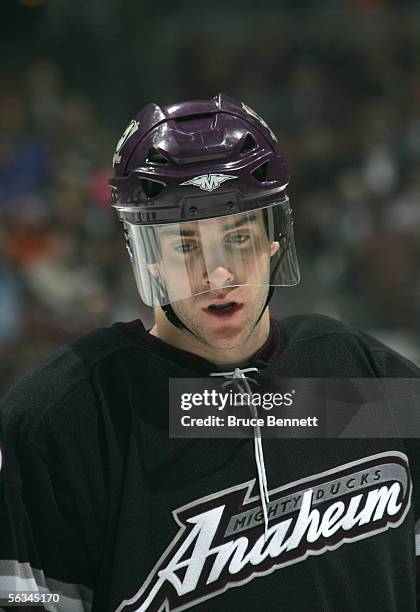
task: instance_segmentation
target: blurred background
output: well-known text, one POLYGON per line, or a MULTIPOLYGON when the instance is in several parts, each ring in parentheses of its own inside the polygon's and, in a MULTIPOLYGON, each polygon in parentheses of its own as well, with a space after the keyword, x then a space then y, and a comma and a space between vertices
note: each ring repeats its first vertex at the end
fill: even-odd
POLYGON ((140 0, 3 0, 0 40, 0 393, 54 348, 94 327, 140 317, 149 324, 152 312, 140 302, 126 253, 122 232, 110 204, 107 185, 115 145, 130 119, 149 101, 166 104, 187 99, 211 97, 221 91, 247 102, 272 126, 290 162, 292 179, 289 191, 295 215, 295 231, 302 278, 300 286, 276 290, 271 312, 279 317, 297 313, 322 312, 370 332, 420 364, 420 2, 404 0, 259 0, 158 3, 140 0))

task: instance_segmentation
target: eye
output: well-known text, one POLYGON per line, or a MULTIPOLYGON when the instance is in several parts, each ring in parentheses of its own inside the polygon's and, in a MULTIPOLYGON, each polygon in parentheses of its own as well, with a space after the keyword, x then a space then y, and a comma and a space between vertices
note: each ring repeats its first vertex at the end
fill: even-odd
POLYGON ((187 253, 193 251, 196 247, 197 246, 191 243, 182 243, 174 246, 174 250, 179 253, 187 253))
POLYGON ((226 241, 233 244, 243 244, 250 240, 250 235, 248 234, 235 234, 227 237, 226 241))

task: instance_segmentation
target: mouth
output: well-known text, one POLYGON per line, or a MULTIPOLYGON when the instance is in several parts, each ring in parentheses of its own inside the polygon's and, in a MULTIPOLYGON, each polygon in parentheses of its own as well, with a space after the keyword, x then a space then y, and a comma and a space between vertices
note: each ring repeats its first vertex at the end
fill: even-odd
POLYGON ((243 304, 237 302, 231 301, 224 301, 226 302, 215 303, 211 304, 207 307, 203 309, 208 315, 221 319, 227 319, 233 317, 237 313, 243 308, 243 304))

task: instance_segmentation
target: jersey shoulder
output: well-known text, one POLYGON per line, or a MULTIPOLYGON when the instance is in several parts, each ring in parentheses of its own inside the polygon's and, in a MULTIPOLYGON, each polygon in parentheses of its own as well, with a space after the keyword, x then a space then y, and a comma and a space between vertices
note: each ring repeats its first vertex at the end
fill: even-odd
POLYGON ((46 415, 54 411, 62 420, 65 427, 66 413, 84 410, 87 417, 94 400, 91 384, 91 377, 96 365, 111 360, 116 353, 130 348, 133 343, 125 336, 113 327, 96 329, 64 345, 43 359, 40 363, 30 370, 16 383, 9 390, 0 403, 0 418, 3 430, 12 430, 17 427, 21 430, 34 432, 38 425, 44 422, 46 415))
POLYGON ((284 332, 287 346, 297 349, 303 346, 316 352, 328 351, 328 355, 339 357, 342 351, 363 357, 371 366, 378 376, 393 377, 420 377, 420 368, 397 352, 389 347, 373 336, 359 329, 353 327, 343 322, 321 314, 309 314, 305 315, 296 315, 282 319, 279 323, 284 332))
POLYGON ((343 322, 325 315, 314 313, 309 314, 295 315, 284 318, 279 321, 280 325, 286 332, 290 341, 296 342, 310 339, 329 334, 357 334, 358 331, 343 322))

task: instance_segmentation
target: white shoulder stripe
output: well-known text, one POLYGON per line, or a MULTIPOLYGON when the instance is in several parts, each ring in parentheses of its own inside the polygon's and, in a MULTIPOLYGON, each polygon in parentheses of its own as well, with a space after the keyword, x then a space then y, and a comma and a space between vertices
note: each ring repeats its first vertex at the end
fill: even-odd
POLYGON ((92 590, 82 585, 62 582, 45 576, 43 571, 31 567, 29 563, 22 563, 15 560, 0 560, 0 597, 6 597, 5 593, 11 593, 19 591, 30 591, 43 594, 50 593, 60 593, 60 599, 59 603, 44 603, 44 608, 50 612, 90 612, 92 607, 92 602, 93 594, 92 590))

